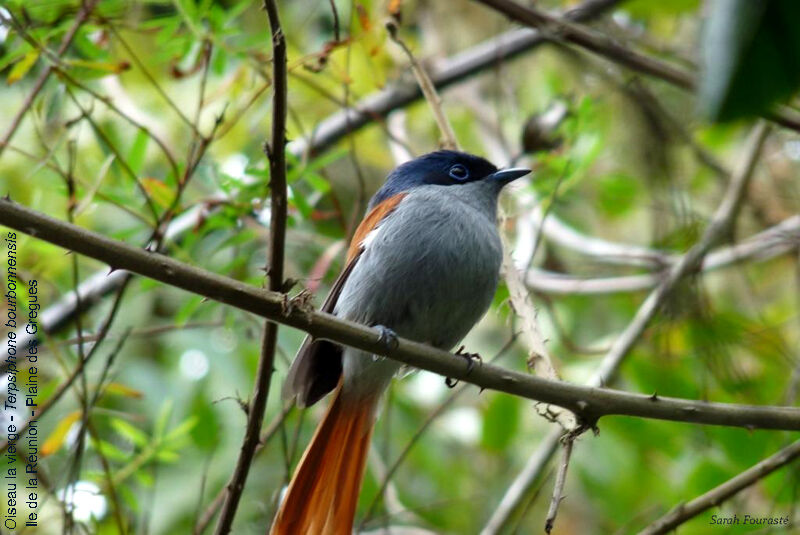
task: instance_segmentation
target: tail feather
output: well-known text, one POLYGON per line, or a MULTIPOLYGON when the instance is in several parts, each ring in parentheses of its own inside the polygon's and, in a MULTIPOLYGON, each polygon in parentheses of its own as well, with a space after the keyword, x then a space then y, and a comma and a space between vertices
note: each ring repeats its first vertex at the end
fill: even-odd
POLYGON ((374 421, 374 409, 378 399, 359 399, 357 403, 344 399, 339 388, 323 420, 319 425, 296 470, 271 529, 271 535, 351 535, 354 517, 374 421))

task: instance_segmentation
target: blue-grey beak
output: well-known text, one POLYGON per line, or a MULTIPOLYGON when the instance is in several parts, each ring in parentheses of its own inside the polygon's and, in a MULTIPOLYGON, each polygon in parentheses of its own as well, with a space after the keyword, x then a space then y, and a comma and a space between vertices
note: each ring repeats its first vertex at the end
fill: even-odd
POLYGON ((505 185, 517 179, 530 173, 532 170, 525 168, 509 168, 500 170, 487 177, 488 179, 500 182, 505 185))

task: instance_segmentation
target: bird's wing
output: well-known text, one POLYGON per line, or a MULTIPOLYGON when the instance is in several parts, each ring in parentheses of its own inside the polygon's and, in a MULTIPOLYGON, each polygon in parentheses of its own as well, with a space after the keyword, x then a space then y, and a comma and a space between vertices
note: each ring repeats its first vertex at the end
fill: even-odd
MULTIPOLYGON (((305 407, 313 404, 335 388, 339 381, 342 369, 342 347, 327 340, 315 339, 307 336, 300 348, 289 371, 283 390, 284 399, 295 398, 299 406, 305 407)), ((320 310, 327 313, 333 313, 340 294, 365 248, 368 237, 390 213, 394 211, 408 193, 400 193, 386 199, 371 209, 357 228, 348 249, 345 267, 334 283, 320 310)))

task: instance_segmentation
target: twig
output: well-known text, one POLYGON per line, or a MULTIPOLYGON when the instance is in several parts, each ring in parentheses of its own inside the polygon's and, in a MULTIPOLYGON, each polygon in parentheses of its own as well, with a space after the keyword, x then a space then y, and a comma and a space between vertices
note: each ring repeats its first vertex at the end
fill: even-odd
MULTIPOLYGON (((272 36, 273 56, 273 106, 271 144, 266 150, 270 165, 271 211, 269 246, 270 255, 267 270, 269 281, 269 289, 273 292, 283 291, 283 277, 285 234, 287 211, 287 195, 285 149, 285 131, 287 108, 287 71, 286 44, 275 0, 264 0, 263 5, 268 17, 272 36)), ((215 531, 216 535, 224 535, 230 532, 238 504, 245 485, 255 451, 258 445, 261 426, 269 392, 278 335, 278 323, 266 321, 253 396, 248 412, 246 431, 238 460, 231 480, 227 487, 227 493, 215 531)))
POLYGON ((382 341, 377 330, 324 313, 314 312, 302 305, 294 306, 286 294, 264 290, 183 263, 157 253, 148 252, 46 216, 5 199, 0 199, 0 224, 115 266, 256 314, 276 322, 300 329, 316 338, 321 338, 383 356, 448 377, 452 377, 482 387, 568 408, 590 423, 604 415, 618 414, 696 423, 777 429, 800 429, 800 408, 727 404, 647 396, 602 388, 580 386, 565 382, 548 380, 487 364, 469 370, 462 359, 454 358, 453 354, 427 345, 400 338, 396 349, 390 350, 382 341))
POLYGON ((58 76, 63 78, 72 85, 91 95, 133 126, 142 130, 160 147, 172 170, 175 177, 179 176, 177 163, 171 150, 167 145, 165 141, 150 128, 142 122, 124 111, 120 107, 116 105, 111 97, 102 95, 84 83, 70 75, 68 70, 54 66, 58 76))
POLYGON ((162 98, 164 101, 175 113, 192 131, 193 135, 200 136, 196 126, 181 110, 177 105, 169 96, 139 58, 132 48, 122 36, 115 26, 108 21, 107 27, 123 47, 130 56, 130 57, 151 85, 162 98))
MULTIPOLYGON (((58 301, 43 311, 40 317, 40 328, 43 333, 52 334, 68 324, 75 315, 84 311, 100 301, 102 297, 114 291, 124 284, 132 277, 131 273, 123 271, 110 271, 106 268, 96 272, 81 283, 77 290, 67 294, 58 301)), ((167 231, 163 235, 162 240, 169 240, 186 232, 193 228, 202 212, 200 206, 188 211, 172 221, 167 231)), ((17 339, 20 346, 27 347, 31 339, 36 338, 39 333, 35 334, 26 333, 24 328, 20 328, 17 332, 17 339)), ((158 248, 158 243, 150 242, 144 249, 152 250, 158 248)), ((0 366, 0 373, 4 373, 7 365, 3 362, 0 366)))
MULTIPOLYGON (((0 143, 0 156, 5 148, 10 142, 25 115, 31 108, 34 100, 43 87, 53 70, 53 65, 47 65, 36 80, 30 92, 18 109, 17 113, 13 118, 0 143)), ((66 51, 72 42, 79 29, 87 19, 99 0, 87 0, 82 6, 73 24, 64 36, 56 52, 56 56, 62 56, 66 51)))
MULTIPOLYGON (((521 321, 521 331, 526 343, 528 369, 532 368, 537 376, 553 380, 559 379, 550 354, 540 329, 536 310, 531 302, 529 292, 524 284, 511 256, 508 246, 504 243, 503 250, 503 274, 509 294, 510 305, 521 321)), ((549 421, 556 421, 567 431, 574 429, 577 423, 574 415, 560 407, 546 407, 542 413, 549 421)))
POLYGON ((673 531, 679 526, 703 512, 718 505, 742 490, 754 484, 771 473, 800 457, 800 439, 748 469, 687 503, 678 505, 668 513, 640 531, 638 535, 656 535, 663 534, 673 531))
POLYGON ((334 0, 329 0, 330 5, 333 18, 333 25, 334 39, 337 43, 340 42, 340 25, 338 12, 334 0))
POLYGON ((428 103, 441 134, 441 146, 446 149, 454 150, 458 150, 459 145, 454 131, 442 109, 442 104, 441 99, 431 79, 422 66, 416 59, 409 48, 399 36, 397 24, 393 19, 386 22, 386 28, 390 37, 403 51, 409 60, 413 72, 425 99, 428 103))
POLYGON ((504 247, 503 270, 510 297, 511 304, 515 312, 520 318, 522 322, 521 329, 529 347, 527 364, 539 376, 555 380, 559 377, 554 367, 552 358, 547 348, 536 317, 536 311, 530 300, 529 294, 511 257, 508 247, 504 247))
MULTIPOLYGON (((673 65, 645 55, 625 47, 604 34, 569 20, 532 7, 523 6, 511 0, 476 0, 516 21, 529 26, 542 29, 549 32, 551 38, 560 39, 582 47, 632 70, 659 78, 687 91, 694 91, 697 84, 694 74, 673 65)), ((780 106, 765 115, 766 118, 790 129, 800 131, 800 114, 785 106, 780 106)))
POLYGON ((562 462, 556 475, 552 497, 545 521, 545 532, 550 534, 554 525, 559 506, 564 497, 563 492, 573 446, 576 436, 574 433, 568 433, 562 440, 563 449, 562 462))

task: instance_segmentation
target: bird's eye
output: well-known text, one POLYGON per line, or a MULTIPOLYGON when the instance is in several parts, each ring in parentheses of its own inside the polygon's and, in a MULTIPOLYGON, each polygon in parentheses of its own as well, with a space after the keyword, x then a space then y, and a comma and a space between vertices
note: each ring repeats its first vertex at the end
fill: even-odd
POLYGON ((466 180, 470 176, 467 170, 464 166, 460 164, 456 164, 451 167, 449 171, 449 176, 455 180, 462 181, 466 180))

